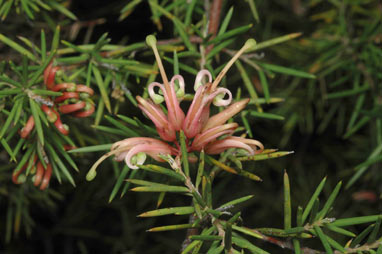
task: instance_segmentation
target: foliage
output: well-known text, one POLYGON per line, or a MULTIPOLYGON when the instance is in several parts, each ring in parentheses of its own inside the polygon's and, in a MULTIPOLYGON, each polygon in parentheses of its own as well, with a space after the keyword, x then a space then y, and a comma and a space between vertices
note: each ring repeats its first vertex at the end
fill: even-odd
POLYGON ((4 56, 0 66, 0 134, 1 214, 2 242, 9 253, 32 252, 43 245, 47 254, 63 245, 68 252, 91 252, 174 253, 364 253, 382 253, 381 216, 377 202, 381 176, 378 170, 382 149, 380 110, 381 58, 381 4, 377 1, 263 1, 135 0, 103 5, 90 20, 84 21, 79 3, 67 1, 0 1, 0 31, 0 53, 4 56), (173 111, 188 116, 199 97, 203 99, 199 110, 208 110, 207 118, 195 117, 202 126, 192 135, 192 127, 171 128, 177 124, 170 119, 173 111), (142 29, 141 34, 124 34, 117 40, 102 28, 105 21, 111 31, 115 24, 109 20, 111 14, 121 26, 132 27, 129 23, 140 17, 152 21, 152 28, 142 29), (17 32, 5 28, 7 23, 22 18, 31 26, 27 28, 23 22, 15 23, 17 32), (204 143, 200 141, 209 135, 207 124, 220 130, 204 143), (155 111, 170 124, 165 128, 156 122, 155 111), (156 93, 153 87, 166 87, 168 82, 174 91, 173 102, 168 87, 156 93), (342 183, 340 179, 353 194, 341 191, 342 183), (110 159, 99 163, 112 155, 128 165, 110 159), (211 90, 199 86, 209 87, 207 73, 211 73, 211 90), (158 42, 149 36, 145 43, 145 36, 155 32, 158 42), (178 78, 167 82, 166 74, 178 78), (179 110, 173 106, 183 100, 179 110), (225 98, 232 93, 233 103, 225 98), (39 245, 32 244, 33 239, 41 241, 39 245), (195 80, 195 93, 190 85, 195 80))

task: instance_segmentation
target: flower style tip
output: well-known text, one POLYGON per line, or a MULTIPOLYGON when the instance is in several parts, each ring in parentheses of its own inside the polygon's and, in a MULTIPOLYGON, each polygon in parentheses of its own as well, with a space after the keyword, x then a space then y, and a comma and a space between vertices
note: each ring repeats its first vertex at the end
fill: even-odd
POLYGON ((248 155, 251 156, 260 153, 264 150, 264 147, 262 143, 256 140, 250 139, 246 139, 244 138, 231 136, 221 140, 217 140, 213 142, 208 144, 205 149, 205 152, 209 154, 219 154, 230 148, 237 148, 245 150, 248 155))
POLYGON ((248 39, 239 51, 237 51, 237 52, 226 65, 223 69, 218 75, 216 79, 214 81, 211 88, 213 90, 217 89, 216 88, 227 72, 233 64, 243 53, 253 49, 256 45, 256 41, 253 39, 248 39))
POLYGON ((153 35, 149 35, 147 36, 146 37, 146 44, 151 47, 154 47, 156 45, 157 41, 155 36, 153 35))
POLYGON ((149 91, 151 99, 155 102, 159 102, 159 103, 163 100, 160 96, 155 94, 153 88, 156 86, 162 90, 166 104, 168 112, 168 120, 176 131, 178 131, 182 128, 182 124, 185 116, 179 105, 178 97, 182 97, 184 93, 184 82, 183 77, 179 75, 175 75, 169 82, 160 57, 156 44, 156 39, 154 35, 150 35, 146 37, 146 42, 152 49, 156 59, 161 76, 163 81, 163 85, 156 82, 151 83, 149 86, 149 91), (175 89, 175 81, 178 81, 179 87, 178 91, 179 93, 178 95, 175 89))

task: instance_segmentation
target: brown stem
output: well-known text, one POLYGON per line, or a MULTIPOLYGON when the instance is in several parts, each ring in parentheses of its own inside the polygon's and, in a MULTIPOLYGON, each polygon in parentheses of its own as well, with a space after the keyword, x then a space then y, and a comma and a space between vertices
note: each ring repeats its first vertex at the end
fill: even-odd
MULTIPOLYGON (((198 228, 189 228, 188 230, 187 228, 185 240, 183 242, 181 246, 181 252, 180 250, 181 254, 184 250, 192 241, 190 238, 190 236, 197 235, 201 234, 200 233, 198 228)), ((191 223, 191 224, 198 218, 193 214, 192 213, 189 217, 189 223, 191 223)))

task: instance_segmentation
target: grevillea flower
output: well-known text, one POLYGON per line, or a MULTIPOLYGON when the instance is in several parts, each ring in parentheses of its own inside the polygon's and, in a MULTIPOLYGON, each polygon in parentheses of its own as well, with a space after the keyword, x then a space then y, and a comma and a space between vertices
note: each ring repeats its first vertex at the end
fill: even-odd
POLYGON ((104 160, 113 155, 117 161, 123 161, 132 169, 138 169, 145 161, 147 155, 158 161, 163 161, 162 156, 172 155, 179 156, 181 152, 177 140, 177 132, 183 131, 186 137, 186 145, 188 152, 204 150, 207 154, 219 154, 230 148, 236 148, 248 155, 253 155, 261 152, 264 148, 260 141, 231 136, 239 125, 235 123, 226 123, 232 117, 244 109, 250 99, 245 99, 231 104, 232 94, 228 89, 216 87, 230 67, 240 55, 255 44, 254 40, 248 40, 246 43, 228 63, 213 82, 211 73, 207 70, 198 71, 194 84, 195 95, 186 115, 181 109, 180 103, 185 92, 185 83, 182 75, 175 75, 169 82, 163 67, 156 45, 156 40, 154 36, 148 36, 145 41, 153 50, 159 68, 163 83, 153 82, 148 87, 149 99, 145 99, 139 96, 136 97, 139 107, 143 112, 154 124, 161 140, 144 137, 128 138, 113 144, 110 151, 99 159, 92 167, 87 175, 87 180, 91 180, 95 177, 97 166, 104 160), (210 117, 210 110, 211 104, 218 106, 227 106, 219 113, 210 117), (167 115, 162 109, 159 103, 165 102, 167 115), (160 93, 156 93, 154 89, 159 89, 160 93))

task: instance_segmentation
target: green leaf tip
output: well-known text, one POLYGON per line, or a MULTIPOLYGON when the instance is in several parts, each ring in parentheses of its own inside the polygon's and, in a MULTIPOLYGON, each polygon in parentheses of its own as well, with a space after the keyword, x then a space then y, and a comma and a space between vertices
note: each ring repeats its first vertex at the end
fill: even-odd
POLYGON ((251 50, 256 46, 257 42, 253 39, 251 39, 253 38, 249 39, 245 42, 244 46, 246 49, 247 50, 251 50))
POLYGON ((156 37, 153 35, 148 35, 146 38, 146 44, 151 47, 154 47, 156 45, 157 41, 156 37))

